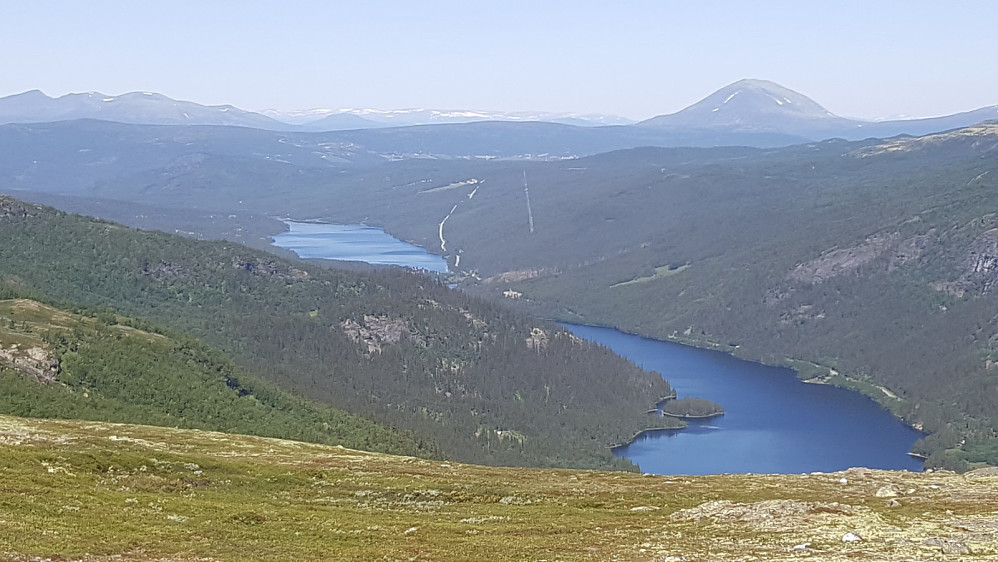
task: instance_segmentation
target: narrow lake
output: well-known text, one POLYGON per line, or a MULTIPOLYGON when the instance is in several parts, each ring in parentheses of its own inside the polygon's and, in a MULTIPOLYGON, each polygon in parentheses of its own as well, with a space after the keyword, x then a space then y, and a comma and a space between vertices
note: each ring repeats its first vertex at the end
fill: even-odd
POLYGON ((810 384, 799 381, 792 370, 745 361, 723 353, 629 335, 612 329, 565 324, 567 328, 580 337, 602 344, 645 368, 662 374, 676 390, 680 397, 693 396, 713 400, 726 408, 723 416, 690 423, 687 429, 649 434, 614 452, 637 464, 643 472, 661 474, 777 473, 831 472, 855 466, 922 471, 922 461, 905 453, 922 434, 900 422, 873 401, 857 393, 825 385, 810 384))
POLYGON ((429 253, 422 248, 399 240, 385 233, 382 229, 360 225, 347 225, 300 221, 284 220, 290 230, 273 237, 275 246, 295 251, 301 258, 320 258, 350 261, 359 261, 381 265, 397 265, 441 273, 448 272, 447 263, 442 257, 429 253))
MULTIPOLYGON (((741 360, 722 353, 628 335, 613 329, 565 324, 577 336, 602 344, 636 363, 665 377, 681 397, 693 396, 712 400, 725 407, 725 416, 690 423, 685 430, 648 434, 614 452, 638 464, 644 473, 669 474, 778 473, 830 472, 855 466, 921 471, 922 462, 906 453, 922 434, 898 421, 876 403, 860 394, 833 387, 803 383, 788 369, 776 368, 741 360)), ((288 220, 290 231, 274 237, 274 245, 296 251, 302 258, 322 258, 398 265, 438 272, 448 271, 444 259, 391 237, 380 229, 358 225, 340 225, 288 220)))

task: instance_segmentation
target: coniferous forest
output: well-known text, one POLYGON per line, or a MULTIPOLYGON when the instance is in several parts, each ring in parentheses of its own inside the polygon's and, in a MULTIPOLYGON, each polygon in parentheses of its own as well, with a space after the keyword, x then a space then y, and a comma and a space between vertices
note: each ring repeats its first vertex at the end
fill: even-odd
MULTIPOLYGON (((94 312, 108 324, 120 314, 183 336, 163 357, 129 339, 119 348, 109 349, 107 332, 89 330, 87 337, 51 336, 59 364, 58 383, 77 389, 111 385, 99 394, 107 403, 96 410, 129 412, 121 415, 100 414, 101 419, 236 430, 335 442, 334 437, 315 434, 325 417, 349 419, 371 433, 340 438, 347 444, 378 442, 385 429, 399 434, 376 448, 492 464, 625 467, 629 464, 610 455, 609 448, 647 427, 678 423, 644 414, 658 398, 671 392, 659 375, 641 370, 603 348, 578 339, 558 327, 457 292, 421 274, 395 268, 365 274, 317 268, 225 242, 200 242, 161 233, 139 231, 5 198, 0 203, 0 231, 7 242, 0 250, 0 281, 8 298, 34 298, 75 312, 94 312), (296 399, 310 405, 303 413, 317 423, 285 429, 263 423, 238 395, 268 397, 271 411, 287 410, 296 399), (198 382, 169 382, 170 366, 187 362, 204 372, 198 382), (187 395, 152 392, 157 387, 189 387, 187 395), (190 397, 213 394, 216 401, 196 406, 190 397), (99 370, 94 360, 108 367, 100 382, 90 376, 99 370), (377 423, 365 425, 344 411, 377 423), (224 422, 211 423, 224 411, 228 417, 224 422)), ((19 411, 47 416, 56 410, 19 411)))

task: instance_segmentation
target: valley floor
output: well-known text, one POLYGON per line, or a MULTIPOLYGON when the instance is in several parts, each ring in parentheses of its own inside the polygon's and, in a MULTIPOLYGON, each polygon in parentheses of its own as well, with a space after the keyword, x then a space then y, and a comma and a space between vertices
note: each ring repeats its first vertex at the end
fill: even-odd
POLYGON ((0 416, 0 558, 7 560, 663 560, 895 560, 998 559, 998 470, 986 469, 961 475, 945 472, 918 474, 857 469, 831 474, 790 475, 648 476, 626 473, 484 467, 355 451, 336 447, 217 433, 73 421, 38 420, 0 416), (843 541, 848 532, 862 540, 843 541))

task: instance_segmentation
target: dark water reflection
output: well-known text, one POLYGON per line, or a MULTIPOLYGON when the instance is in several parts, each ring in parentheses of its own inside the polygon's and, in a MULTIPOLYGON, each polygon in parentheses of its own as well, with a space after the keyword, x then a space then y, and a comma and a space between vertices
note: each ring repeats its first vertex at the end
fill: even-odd
MULTIPOLYGON (((773 473, 828 472, 861 465, 871 468, 921 470, 921 461, 905 454, 921 434, 899 422, 872 400, 847 390, 799 382, 792 371, 740 360, 726 354, 628 335, 611 329, 566 324, 576 335, 603 344, 647 369, 661 373, 682 396, 696 396, 720 403, 725 409, 725 416, 691 423, 684 431, 649 433, 615 452, 637 463, 644 472, 664 474, 773 473)), ((275 245, 293 250, 305 258, 324 258, 399 265, 446 273, 447 265, 444 259, 390 236, 379 229, 365 226, 286 221, 291 230, 275 237, 275 245)))
POLYGON ((921 460, 905 454, 922 434, 897 420, 873 401, 859 394, 834 387, 800 382, 791 370, 767 366, 738 359, 726 354, 633 336, 611 329, 572 325, 565 326, 577 335, 602 344, 647 369, 661 373, 677 391, 680 397, 694 396, 715 401, 725 408, 725 416, 692 423, 682 431, 650 433, 615 452, 639 465, 643 472, 663 474, 772 473, 830 472, 856 466, 887 469, 922 470, 921 460))

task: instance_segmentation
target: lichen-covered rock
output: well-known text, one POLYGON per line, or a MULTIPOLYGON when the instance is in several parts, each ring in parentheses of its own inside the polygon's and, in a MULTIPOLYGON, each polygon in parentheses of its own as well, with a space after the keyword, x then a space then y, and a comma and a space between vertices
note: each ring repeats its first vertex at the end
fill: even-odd
POLYGON ((886 485, 881 487, 876 491, 875 496, 879 498, 892 498, 898 496, 899 492, 895 485, 886 485))
POLYGON ((924 540, 923 545, 932 548, 937 548, 942 554, 951 555, 966 555, 971 553, 969 547, 965 544, 959 541, 950 539, 944 539, 935 537, 924 540))
POLYGON ((751 503, 736 503, 729 501, 722 500, 707 502, 696 507, 678 511, 670 517, 675 521, 699 521, 703 519, 709 519, 715 522, 743 522, 764 525, 777 525, 783 519, 812 514, 850 515, 854 513, 853 507, 835 502, 809 502, 793 500, 767 500, 751 503))

